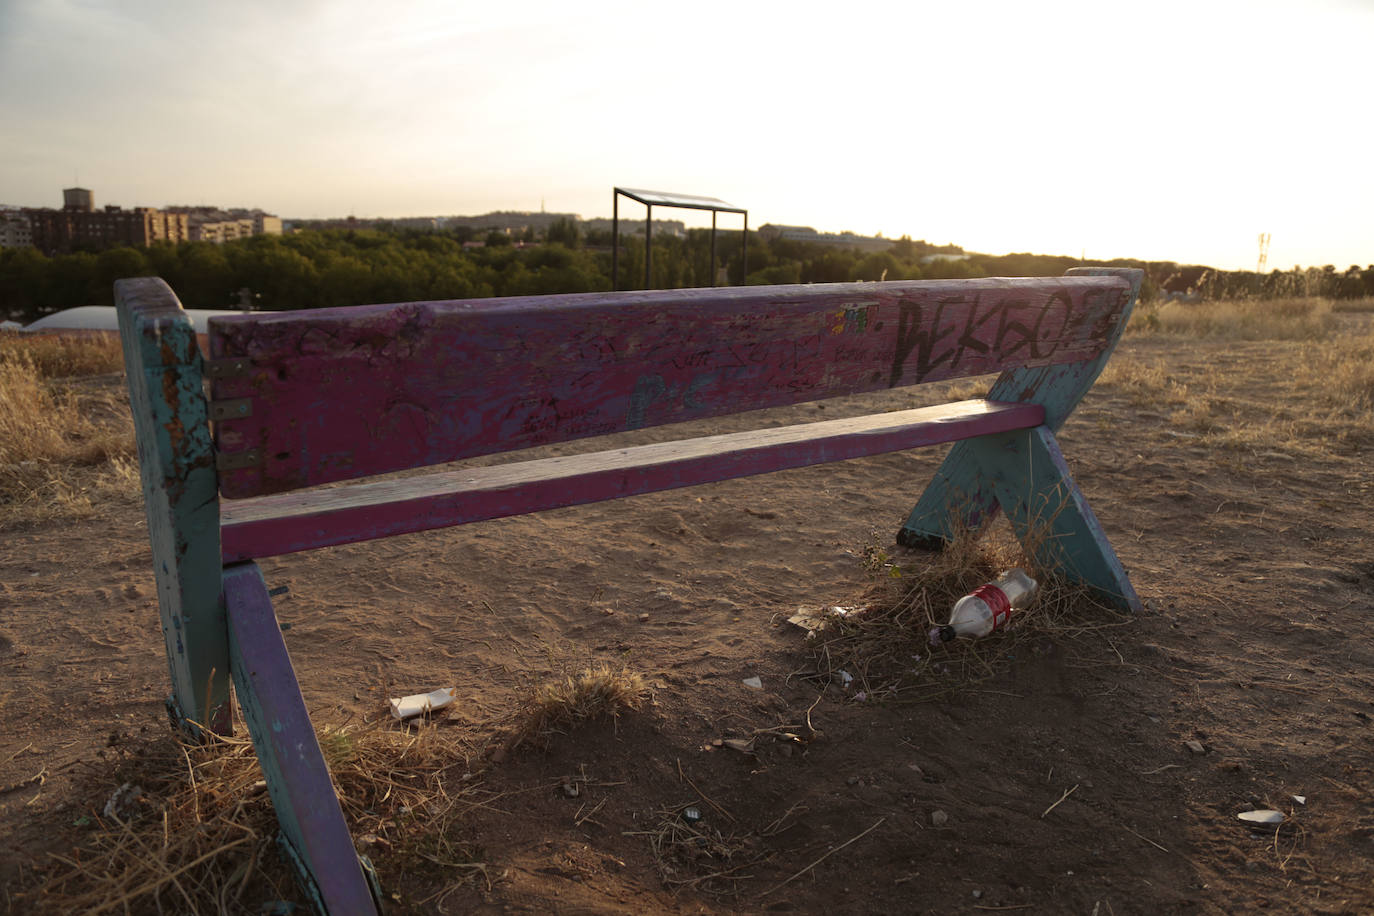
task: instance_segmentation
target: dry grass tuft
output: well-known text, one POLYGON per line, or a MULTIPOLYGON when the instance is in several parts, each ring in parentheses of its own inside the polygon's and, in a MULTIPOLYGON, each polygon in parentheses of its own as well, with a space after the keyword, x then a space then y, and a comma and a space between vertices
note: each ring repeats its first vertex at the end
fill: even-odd
POLYGON ((1363 415, 1374 409, 1374 331, 1361 337, 1337 339, 1320 348, 1312 348, 1305 354, 1304 365, 1309 367, 1314 382, 1318 383, 1327 403, 1352 414, 1363 415))
POLYGON ((1168 371, 1163 363, 1158 362, 1146 365, 1133 361, 1117 358, 1108 364, 1096 383, 1109 389, 1119 389, 1126 395, 1132 406, 1141 408, 1178 407, 1187 404, 1190 398, 1188 384, 1168 371))
POLYGON ((1374 312, 1374 297, 1366 297, 1357 299, 1339 300, 1333 304, 1333 310, 1339 313, 1367 313, 1374 312))
POLYGON ((829 689, 855 700, 931 700, 993 677, 1026 644, 1034 645, 1045 638, 1072 638, 1126 624, 1129 620, 1101 603, 1086 587, 1068 583, 1060 573, 1040 567, 1025 553, 1006 528, 979 537, 965 530, 957 533, 952 543, 939 553, 913 552, 896 558, 876 548, 869 551, 870 565, 879 578, 862 612, 833 617, 810 641, 815 670, 810 673, 829 689), (1039 585, 1030 607, 1014 613, 1010 627, 981 640, 959 640, 933 648, 929 641, 930 628, 946 623, 951 606, 961 597, 1013 567, 1025 568, 1039 585))
POLYGON ((117 380, 72 377, 56 382, 55 374, 94 367, 107 373, 105 346, 88 338, 41 338, 13 341, 17 335, 0 335, 0 476, 0 525, 58 517, 90 516, 99 501, 117 497, 137 498, 139 491, 132 423, 121 385, 117 380))
POLYGON ((1134 335, 1172 335, 1247 340, 1316 340, 1328 337, 1339 324, 1330 301, 1318 297, 1268 300, 1218 301, 1199 303, 1170 302, 1140 307, 1132 317, 1127 331, 1134 335))
POLYGON ((538 686, 525 706, 521 723, 505 745, 507 751, 530 741, 541 741, 578 723, 608 715, 617 716, 621 710, 639 710, 648 697, 648 686, 643 676, 626 668, 615 669, 605 663, 584 669, 576 675, 566 675, 538 686))
MULTIPOLYGON (((44 883, 16 899, 53 912, 256 912, 263 901, 299 899, 292 874, 276 848, 277 823, 251 743, 245 739, 222 739, 205 746, 179 743, 169 736, 122 765, 113 777, 126 801, 106 812, 93 802, 84 818, 92 827, 78 851, 58 859, 58 867, 44 883)), ((475 757, 453 728, 429 726, 410 731, 376 724, 359 728, 325 727, 319 734, 352 835, 383 876, 384 885, 420 856, 442 869, 449 891, 486 873, 459 834, 456 821, 469 809, 482 803, 470 763, 475 757)))
POLYGON ((41 378, 66 378, 118 373, 123 372, 123 357, 118 334, 102 333, 54 335, 48 334, 0 332, 0 363, 23 357, 34 366, 41 378))

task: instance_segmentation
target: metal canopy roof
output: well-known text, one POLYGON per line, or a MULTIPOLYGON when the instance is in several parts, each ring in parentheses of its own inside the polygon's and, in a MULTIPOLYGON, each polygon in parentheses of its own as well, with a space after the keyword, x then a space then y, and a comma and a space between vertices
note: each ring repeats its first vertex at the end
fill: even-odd
POLYGON ((737 213, 747 213, 744 209, 717 198, 697 195, 615 187, 615 191, 646 205, 654 205, 737 213))
POLYGON ((724 212, 742 214, 744 221, 742 236, 742 272, 747 278, 748 238, 748 211, 718 198, 705 196, 613 187, 612 252, 612 290, 618 290, 619 238, 619 197, 623 195, 646 206, 645 227, 645 257, 644 280, 645 288, 652 288, 652 219, 654 205, 677 208, 707 210, 712 213, 710 264, 714 275, 716 262, 717 213, 724 212))

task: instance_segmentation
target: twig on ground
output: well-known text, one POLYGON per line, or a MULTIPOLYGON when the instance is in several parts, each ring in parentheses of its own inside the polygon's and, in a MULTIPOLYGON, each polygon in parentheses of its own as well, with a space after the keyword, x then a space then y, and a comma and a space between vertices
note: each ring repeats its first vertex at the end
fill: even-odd
POLYGON ((812 869, 830 856, 854 843, 874 830, 886 820, 886 816, 880 818, 871 826, 844 843, 833 848, 805 867, 785 880, 759 895, 759 899, 768 896, 812 869))
POLYGON ((40 786, 45 783, 48 770, 44 766, 38 773, 33 776, 10 785, 0 788, 0 795, 7 794, 35 784, 40 786))
POLYGON ((690 777, 686 776, 682 768, 680 758, 677 761, 677 767, 680 778, 690 786, 702 800, 719 813, 734 823, 737 819, 727 810, 715 802, 697 787, 690 777))
POLYGON ((1141 773, 1140 775, 1143 776, 1155 775, 1171 769, 1182 768, 1181 765, 1173 764, 1167 764, 1153 770, 1141 773))
POLYGON ((1153 846, 1167 853, 1170 851, 1167 848, 1132 829, 1126 826, 1124 829, 1153 846))
POLYGON ((1040 816, 1041 820, 1072 794, 1080 786, 1076 783, 1073 787, 1065 791, 1061 797, 1047 808, 1040 816))

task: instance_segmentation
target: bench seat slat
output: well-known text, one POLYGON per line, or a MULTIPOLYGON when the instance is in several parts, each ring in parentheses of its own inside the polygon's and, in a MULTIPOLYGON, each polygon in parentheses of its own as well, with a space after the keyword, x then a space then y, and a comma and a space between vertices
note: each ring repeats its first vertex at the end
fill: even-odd
POLYGON ((867 416, 771 428, 486 467, 435 472, 423 475, 222 503, 222 553, 228 563, 550 509, 954 441, 978 435, 1036 427, 1044 421, 1044 408, 1031 404, 970 400, 955 403, 867 416))

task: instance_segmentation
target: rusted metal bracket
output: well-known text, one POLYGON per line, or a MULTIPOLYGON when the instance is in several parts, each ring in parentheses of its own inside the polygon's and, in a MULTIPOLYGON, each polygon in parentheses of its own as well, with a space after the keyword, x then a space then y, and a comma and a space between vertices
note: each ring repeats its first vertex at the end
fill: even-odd
POLYGON ((207 359, 203 361, 204 375, 211 379, 227 379, 244 377, 248 375, 252 367, 251 360, 246 357, 237 357, 235 358, 207 359))
POLYGON ((210 401, 210 420, 219 421, 245 418, 252 415, 252 398, 239 398, 214 401, 210 401))
POLYGON ((229 471, 258 466, 262 464, 262 451, 256 448, 232 453, 216 452, 216 469, 223 471, 229 471))

